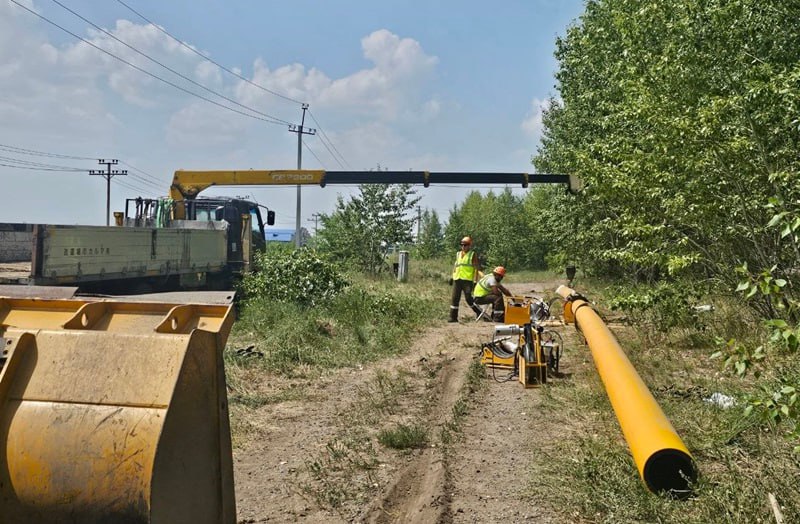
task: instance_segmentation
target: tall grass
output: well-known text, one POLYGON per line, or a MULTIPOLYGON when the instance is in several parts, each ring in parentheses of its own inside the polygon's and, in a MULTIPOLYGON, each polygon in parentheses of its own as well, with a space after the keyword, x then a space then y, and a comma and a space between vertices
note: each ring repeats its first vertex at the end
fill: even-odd
POLYGON ((446 310, 446 283, 438 281, 435 275, 417 276, 422 281, 412 285, 403 284, 390 277, 370 277, 362 275, 347 275, 353 284, 337 295, 334 299, 316 307, 310 307, 291 302, 254 297, 245 300, 231 338, 230 349, 253 344, 264 355, 264 359, 252 359, 242 364, 230 350, 227 357, 229 363, 249 366, 258 365, 273 371, 289 375, 306 372, 310 368, 324 369, 358 365, 402 352, 419 329, 438 316, 443 318, 446 310))

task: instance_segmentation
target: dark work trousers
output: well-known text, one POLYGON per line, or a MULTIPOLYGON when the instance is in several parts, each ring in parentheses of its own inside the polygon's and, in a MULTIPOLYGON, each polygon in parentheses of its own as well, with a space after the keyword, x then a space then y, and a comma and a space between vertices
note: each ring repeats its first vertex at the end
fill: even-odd
POLYGON ((474 301, 472 293, 474 283, 470 280, 455 280, 452 287, 452 291, 450 311, 450 321, 456 322, 458 318, 458 313, 461 295, 463 293, 467 303, 477 315, 480 313, 481 309, 474 305, 474 301))
POLYGON ((501 322, 504 320, 504 298, 502 294, 493 294, 491 293, 481 297, 475 297, 474 300, 475 304, 483 305, 492 303, 493 307, 493 312, 492 319, 501 322))

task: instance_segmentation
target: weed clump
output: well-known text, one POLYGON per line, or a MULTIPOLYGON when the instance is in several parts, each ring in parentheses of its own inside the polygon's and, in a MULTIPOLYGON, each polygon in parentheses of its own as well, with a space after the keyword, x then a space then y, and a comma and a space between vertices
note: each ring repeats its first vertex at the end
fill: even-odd
POLYGON ((401 424, 395 428, 382 430, 378 435, 378 441, 386 447, 401 450, 425 448, 428 443, 428 436, 427 431, 423 426, 417 425, 409 425, 401 424))

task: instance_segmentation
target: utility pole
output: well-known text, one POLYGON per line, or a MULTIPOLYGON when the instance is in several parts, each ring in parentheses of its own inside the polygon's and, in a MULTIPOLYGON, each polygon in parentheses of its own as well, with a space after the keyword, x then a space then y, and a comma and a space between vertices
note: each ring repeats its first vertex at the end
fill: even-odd
POLYGON ((110 191, 111 177, 119 175, 127 175, 127 170, 112 170, 110 166, 118 164, 118 159, 112 159, 108 160, 104 159, 98 159, 98 163, 107 167, 107 171, 95 170, 90 170, 88 174, 102 176, 106 179, 107 183, 106 221, 106 226, 108 226, 110 222, 110 191))
POLYGON ((322 215, 319 213, 313 213, 311 218, 307 220, 315 222, 314 223, 314 234, 316 237, 317 233, 317 229, 319 217, 322 215))
MULTIPOLYGON (((302 115, 301 124, 298 126, 291 124, 288 131, 296 133, 298 137, 297 154, 297 169, 301 171, 302 161, 302 134, 314 135, 317 130, 309 128, 304 128, 304 121, 306 112, 309 106, 307 103, 302 103, 302 115)), ((295 243, 296 247, 301 247, 301 187, 298 183, 297 187, 296 210, 296 220, 295 243)))

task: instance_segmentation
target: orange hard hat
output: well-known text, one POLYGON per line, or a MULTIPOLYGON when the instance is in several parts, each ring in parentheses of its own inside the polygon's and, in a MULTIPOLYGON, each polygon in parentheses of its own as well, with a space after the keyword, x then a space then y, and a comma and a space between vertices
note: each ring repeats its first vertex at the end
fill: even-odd
POLYGON ((461 239, 461 244, 465 244, 470 245, 472 244, 472 239, 470 238, 472 237, 466 236, 461 239))
POLYGON ((502 266, 498 266, 494 268, 493 273, 501 277, 504 277, 506 273, 506 269, 502 266))

